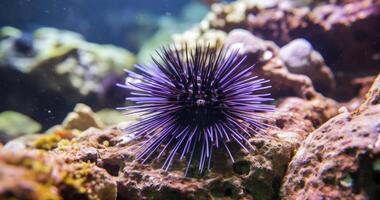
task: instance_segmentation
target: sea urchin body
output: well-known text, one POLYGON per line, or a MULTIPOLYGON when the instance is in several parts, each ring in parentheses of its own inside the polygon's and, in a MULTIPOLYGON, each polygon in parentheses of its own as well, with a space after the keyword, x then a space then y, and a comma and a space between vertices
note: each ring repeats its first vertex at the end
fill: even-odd
POLYGON ((137 138, 144 138, 137 151, 136 159, 145 162, 154 155, 159 159, 165 152, 166 156, 162 169, 168 170, 175 156, 178 155, 180 160, 187 158, 188 162, 185 172, 185 176, 194 160, 197 160, 198 168, 201 173, 210 166, 213 150, 223 148, 232 161, 234 161, 233 155, 229 147, 230 142, 235 142, 247 151, 252 147, 248 140, 254 134, 263 133, 266 126, 262 118, 256 112, 265 112, 274 110, 273 105, 268 104, 274 99, 268 98, 269 94, 261 91, 270 88, 268 81, 252 75, 254 65, 246 64, 246 58, 238 55, 238 51, 225 48, 214 49, 207 46, 198 46, 193 49, 185 47, 180 50, 168 47, 157 51, 158 59, 152 57, 153 63, 148 66, 140 65, 136 66, 140 73, 136 73, 127 70, 128 76, 136 81, 127 81, 125 85, 120 86, 131 90, 131 96, 126 100, 134 102, 134 105, 120 108, 129 114, 136 113, 141 114, 141 119, 127 129, 135 134, 137 138))

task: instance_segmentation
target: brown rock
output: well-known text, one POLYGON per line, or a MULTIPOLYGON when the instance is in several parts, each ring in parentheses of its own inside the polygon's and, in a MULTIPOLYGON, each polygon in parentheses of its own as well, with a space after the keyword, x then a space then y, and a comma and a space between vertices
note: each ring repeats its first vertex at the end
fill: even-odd
POLYGON ((380 140, 379 142, 380 128, 380 75, 371 88, 367 96, 367 100, 363 103, 359 109, 353 112, 344 112, 337 116, 331 119, 308 136, 304 141, 289 165, 281 190, 281 195, 283 199, 368 199, 374 199, 378 198, 380 193, 379 178, 380 140))

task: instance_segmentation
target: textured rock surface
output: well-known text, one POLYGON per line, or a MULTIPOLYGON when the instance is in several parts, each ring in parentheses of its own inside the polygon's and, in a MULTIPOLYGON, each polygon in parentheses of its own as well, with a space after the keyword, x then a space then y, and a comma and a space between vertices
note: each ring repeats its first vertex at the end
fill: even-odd
POLYGON ((115 181, 113 181, 111 176, 107 174, 105 170, 97 167, 93 164, 84 162, 72 163, 66 163, 58 158, 53 156, 49 153, 38 150, 22 150, 14 151, 2 150, 0 153, 0 199, 49 199, 53 200, 66 199, 96 199, 115 200, 117 190, 115 181))
POLYGON ((134 136, 125 133, 122 129, 126 126, 121 124, 117 127, 104 130, 90 128, 72 139, 65 142, 59 142, 51 152, 54 156, 70 163, 90 162, 107 171, 117 183, 118 189, 118 198, 123 199, 209 199, 213 198, 236 199, 252 198, 263 199, 271 199, 277 196, 282 178, 293 153, 303 139, 322 122, 335 114, 337 109, 334 103, 318 98, 307 100, 295 97, 290 97, 282 100, 278 103, 278 110, 271 114, 271 123, 274 127, 268 130, 268 136, 253 138, 249 141, 258 149, 249 154, 239 150, 237 146, 233 147, 237 153, 235 163, 231 163, 222 152, 217 152, 212 162, 213 166, 212 170, 204 175, 198 174, 197 169, 191 169, 189 177, 183 177, 184 162, 176 161, 173 167, 167 172, 161 170, 162 160, 153 161, 152 165, 142 165, 133 160, 134 156, 133 150, 138 146, 137 141, 131 140, 134 136))
MULTIPOLYGON (((379 38, 377 35, 379 29, 380 11, 380 0, 321 1, 323 3, 313 7, 301 5, 297 7, 293 5, 294 1, 281 1, 275 0, 261 1, 239 0, 228 4, 215 4, 211 7, 211 11, 197 26, 181 35, 174 35, 174 41, 178 42, 187 41, 193 42, 202 37, 210 32, 224 32, 228 33, 237 28, 249 31, 257 37, 273 42, 280 46, 286 45, 291 41, 298 38, 304 38, 310 42, 315 49, 320 53, 327 64, 333 71, 337 88, 328 94, 340 101, 348 101, 358 95, 355 89, 355 79, 361 78, 374 75, 378 72, 377 68, 380 64, 378 48, 376 44, 380 43, 379 38)), ((218 42, 223 43, 224 39, 219 37, 218 42)), ((322 93, 325 86, 322 85, 320 89, 322 93)), ((328 78, 331 86, 331 78, 328 78)), ((312 1, 313 4, 319 1, 312 1)))
MULTIPOLYGON (((100 189, 110 192, 110 198, 116 196, 120 199, 236 199, 270 199, 277 198, 281 181, 287 166, 295 150, 304 138, 320 124, 335 114, 337 109, 335 104, 319 96, 309 100, 296 97, 287 97, 278 102, 278 110, 270 115, 271 119, 270 123, 273 127, 268 130, 268 136, 252 138, 250 142, 256 147, 256 151, 249 154, 234 146, 236 153, 236 163, 231 163, 222 152, 216 152, 212 163, 213 167, 211 171, 203 175, 198 174, 198 169, 191 169, 189 177, 183 177, 184 162, 176 161, 173 167, 167 172, 161 170, 162 160, 153 161, 153 165, 143 165, 133 160, 134 156, 133 149, 137 147, 137 141, 131 140, 133 136, 126 133, 122 129, 127 125, 123 123, 116 127, 103 130, 92 128, 80 133, 74 125, 70 127, 61 125, 54 128, 46 135, 38 136, 15 140, 7 144, 2 151, 18 152, 21 156, 26 156, 28 151, 37 151, 32 149, 46 149, 46 157, 59 160, 61 164, 52 163, 53 170, 60 165, 78 165, 82 163, 90 163, 95 167, 91 173, 98 173, 95 169, 107 171, 107 175, 100 182, 100 189), (114 182, 117 186, 117 193, 114 189, 114 182), (71 127, 78 131, 70 130, 71 127)), ((6 190, 16 191, 20 195, 30 195, 14 185, 6 190)), ((25 170, 21 164, 16 164, 9 169, 12 173, 20 168, 25 170)), ((91 190, 84 190, 79 195, 92 196, 91 190)), ((81 188, 93 187, 81 182, 76 187, 81 188)), ((62 195, 53 183, 53 190, 58 197, 62 195)), ((89 118, 79 114, 77 121, 84 121, 79 118, 89 118)), ((23 177, 19 177, 18 181, 28 181, 23 177)), ((32 177, 31 180, 44 185, 32 177)), ((7 179, 0 177, 0 181, 7 179)), ((48 180, 49 175, 45 175, 48 180)))
POLYGON ((367 95, 367 100, 362 104, 360 108, 353 112, 344 112, 331 119, 319 128, 310 134, 303 142, 289 165, 287 172, 281 191, 281 195, 283 199, 368 199, 377 199, 380 195, 380 181, 379 177, 380 173, 378 165, 380 160, 380 74, 367 95))
MULTIPOLYGON (((246 30, 240 29, 235 29, 229 33, 224 42, 224 45, 239 49, 239 53, 243 56, 247 56, 247 62, 256 64, 256 70, 254 73, 265 77, 271 81, 272 87, 270 91, 274 97, 295 96, 308 99, 311 99, 321 95, 315 91, 312 81, 308 76, 301 74, 290 73, 284 61, 280 57, 279 49, 275 43, 256 37, 246 30)), ((329 80, 327 84, 330 89, 334 85, 332 77, 326 78, 332 74, 328 73, 323 77, 329 80)), ((325 70, 329 70, 325 68, 321 67, 317 71, 321 73, 325 70)), ((320 82, 321 78, 317 81, 320 82)))

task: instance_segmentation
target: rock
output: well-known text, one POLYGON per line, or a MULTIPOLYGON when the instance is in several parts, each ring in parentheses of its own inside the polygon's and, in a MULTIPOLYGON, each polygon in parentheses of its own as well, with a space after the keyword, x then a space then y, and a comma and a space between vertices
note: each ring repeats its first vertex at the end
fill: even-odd
POLYGON ((58 200, 63 199, 96 199, 115 200, 117 188, 115 183, 109 175, 102 169, 90 163, 83 162, 73 163, 67 163, 47 152, 36 150, 22 150, 15 152, 14 151, 0 150, 0 199, 29 199, 31 200, 46 199, 58 200))
MULTIPOLYGON (((336 88, 333 88, 334 84, 331 74, 327 68, 323 67, 319 71, 324 79, 316 81, 317 76, 310 76, 318 91, 328 95, 341 102, 346 102, 356 97, 357 93, 354 89, 353 80, 377 74, 378 70, 375 66, 380 66, 379 54, 375 44, 380 42, 376 35, 379 29, 380 7, 380 1, 374 0, 322 1, 312 1, 294 6, 294 1, 280 1, 274 0, 262 2, 256 1, 238 0, 227 4, 214 4, 209 14, 195 27, 176 37, 181 38, 193 38, 189 41, 195 41, 204 35, 215 31, 228 33, 238 29, 243 29, 262 39, 270 41, 282 46, 297 38, 304 38, 320 53, 327 64, 334 73, 336 88)), ((310 57, 317 66, 323 66, 322 60, 318 54, 312 52, 310 57)), ((224 40, 221 38, 222 45, 224 40)))
POLYGON ((60 142, 66 143, 70 140, 79 135, 83 131, 87 129, 92 127, 97 128, 103 128, 104 126, 102 122, 98 117, 91 109, 91 108, 84 104, 77 104, 77 105, 72 112, 68 114, 64 121, 60 124, 50 128, 51 129, 46 130, 44 134, 31 134, 24 136, 15 138, 7 143, 3 148, 14 151, 31 148, 34 149, 41 149, 49 151, 58 147, 60 142))
POLYGON ((65 129, 69 129, 70 130, 75 129, 83 131, 91 127, 100 128, 104 127, 104 125, 100 119, 91 109, 91 108, 84 104, 77 104, 75 107, 73 112, 69 113, 62 123, 62 127, 65 129))
POLYGON ((11 111, 5 111, 0 113, 0 141, 1 143, 5 143, 12 139, 20 136, 25 135, 36 133, 41 130, 41 125, 29 117, 23 114, 17 112, 11 111))
MULTIPOLYGON (((219 42, 224 45, 233 49, 239 49, 239 54, 243 56, 247 56, 247 62, 256 64, 255 74, 263 76, 271 81, 272 87, 271 92, 274 97, 292 96, 296 96, 304 98, 311 98, 319 95, 314 89, 312 80, 307 76, 300 74, 290 73, 284 62, 280 57, 279 48, 276 44, 270 41, 259 38, 253 35, 249 31, 242 29, 235 29, 230 32, 225 39, 221 38, 219 42)), ((323 60, 318 53, 312 51, 312 52, 309 58, 314 68, 322 77, 315 76, 314 74, 307 74, 314 77, 314 84, 317 85, 320 90, 325 93, 335 85, 334 80, 332 76, 332 72, 324 65, 323 60)), ((183 34, 184 38, 188 38, 185 33, 183 34)))
POLYGON ((216 198, 239 199, 243 198, 271 199, 277 196, 282 178, 293 153, 307 135, 326 120, 335 114, 337 109, 334 104, 325 99, 316 98, 309 100, 293 97, 287 97, 279 102, 277 112, 268 115, 272 128, 267 129, 267 136, 261 137, 254 137, 249 141, 258 149, 249 154, 241 150, 237 146, 233 147, 236 154, 236 163, 231 163, 222 152, 216 152, 212 164, 212 170, 200 175, 196 169, 190 168, 189 177, 183 177, 185 162, 176 160, 172 168, 167 172, 161 169, 162 160, 155 161, 151 164, 140 164, 134 160, 134 149, 139 145, 139 141, 133 140, 134 136, 116 127, 103 130, 92 128, 88 129, 73 139, 68 144, 60 145, 51 151, 58 157, 70 162, 94 162, 98 166, 106 170, 118 182, 118 199, 142 199, 146 198, 165 199, 209 199, 216 198))
MULTIPOLYGON (((253 73, 256 75, 262 76, 271 81, 272 88, 271 88, 270 92, 272 96, 277 98, 287 96, 296 96, 307 99, 311 99, 315 97, 320 98, 318 97, 324 98, 314 89, 312 81, 308 76, 301 74, 290 73, 284 62, 280 57, 277 45, 270 41, 264 40, 256 37, 246 30, 238 29, 231 31, 226 39, 224 44, 229 47, 239 49, 239 54, 242 56, 247 56, 247 62, 251 64, 255 64, 256 68, 253 73)), ((326 69, 324 67, 320 72, 326 69)))
POLYGON ((322 57, 318 52, 314 50, 312 46, 307 40, 303 39, 296 39, 283 46, 280 51, 279 54, 281 58, 285 63, 288 69, 291 73, 302 74, 307 75, 311 79, 317 90, 322 91, 329 91, 335 87, 335 82, 334 77, 332 72, 326 65, 322 57))
POLYGON ((239 54, 244 55, 248 55, 251 60, 255 60, 257 62, 265 62, 273 58, 278 51, 278 47, 272 42, 263 40, 251 34, 250 32, 243 29, 235 29, 230 32, 224 42, 224 45, 233 49, 239 49, 239 54))
POLYGON ((352 80, 363 77, 376 75, 378 71, 375 66, 379 66, 380 62, 377 49, 373 44, 380 43, 379 39, 376 35, 379 29, 380 9, 380 1, 376 0, 355 0, 351 1, 345 1, 333 2, 312 8, 306 7, 292 7, 284 8, 274 7, 250 13, 247 18, 247 25, 246 29, 250 30, 256 35, 262 38, 276 42, 279 45, 284 45, 297 38, 306 38, 323 57, 328 66, 333 70, 337 87, 331 96, 339 101, 348 101, 355 97, 356 93, 352 84, 352 80))
POLYGON ((80 136, 74 145, 69 145, 59 151, 58 155, 63 155, 64 159, 77 162, 88 159, 88 155, 80 153, 81 149, 88 147, 96 147, 100 155, 96 161, 97 165, 103 167, 117 180, 119 189, 118 198, 123 199, 132 199, 153 198, 162 199, 166 198, 175 199, 209 199, 213 197, 240 198, 254 196, 269 199, 274 195, 276 188, 271 188, 275 181, 280 180, 281 174, 285 171, 286 162, 290 159, 292 148, 290 144, 278 140, 272 141, 264 139, 254 140, 251 142, 261 144, 256 155, 245 155, 241 152, 241 158, 233 165, 225 159, 225 155, 219 154, 214 161, 220 163, 213 166, 214 170, 203 177, 197 174, 194 168, 191 173, 193 178, 189 178, 183 177, 183 163, 178 162, 174 168, 167 173, 160 169, 162 163, 158 162, 151 165, 142 165, 136 162, 132 162, 134 155, 132 150, 137 145, 135 141, 122 144, 118 144, 118 138, 123 136, 123 132, 119 130, 114 130, 102 131, 94 129, 89 129, 80 136), (272 162, 276 159, 276 163, 272 162))
POLYGON ((328 99, 320 98, 315 98, 311 100, 307 100, 295 97, 289 97, 283 99, 278 102, 278 107, 276 112, 272 115, 273 121, 272 127, 273 126, 280 128, 278 129, 271 130, 283 140, 287 141, 298 147, 301 143, 308 135, 311 132, 320 126, 329 119, 337 114, 338 108, 336 102, 328 99))
POLYGON ((282 2, 277 0, 259 1, 254 1, 240 0, 227 4, 214 4, 211 8, 211 12, 206 17, 204 23, 208 23, 211 28, 216 29, 220 29, 224 30, 228 32, 236 28, 245 28, 246 24, 247 15, 252 11, 259 9, 264 9, 274 7, 282 2))
POLYGON ((280 56, 284 61, 286 64, 289 70, 294 73, 304 73, 308 71, 307 68, 311 63, 310 62, 310 56, 313 50, 312 46, 307 40, 303 39, 297 39, 290 42, 286 45, 281 48, 280 52, 280 56))
POLYGON ((354 78, 351 80, 351 84, 346 86, 350 86, 353 88, 347 88, 344 90, 356 90, 355 95, 356 96, 348 101, 340 103, 342 104, 340 105, 345 106, 351 111, 352 111, 358 108, 365 99, 366 95, 370 88, 376 77, 376 75, 372 76, 373 75, 369 76, 354 78))
POLYGON ((282 199, 315 199, 328 198, 335 199, 339 198, 346 199, 375 199, 379 196, 380 192, 378 177, 379 172, 377 166, 380 154, 380 125, 379 121, 380 115, 380 74, 368 93, 366 101, 362 104, 360 108, 350 113, 346 112, 342 113, 331 119, 309 135, 303 142, 289 165, 281 190, 281 195, 282 199))
POLYGON ((88 42, 80 35, 73 32, 49 28, 41 28, 32 33, 25 33, 13 28, 7 27, 0 30, 6 37, 0 39, 0 78, 3 82, 0 86, 0 94, 2 101, 1 109, 10 109, 27 114, 40 122, 47 128, 60 122, 70 109, 78 102, 84 102, 96 107, 112 106, 120 105, 123 101, 127 91, 114 86, 124 80, 124 68, 132 69, 135 59, 133 54, 124 49, 110 45, 101 45, 88 42))

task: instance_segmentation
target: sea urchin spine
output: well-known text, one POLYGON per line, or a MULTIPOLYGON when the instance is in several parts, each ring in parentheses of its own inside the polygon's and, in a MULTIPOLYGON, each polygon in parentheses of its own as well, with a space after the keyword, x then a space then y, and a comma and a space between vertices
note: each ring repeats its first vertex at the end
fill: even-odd
POLYGON ((144 163, 156 152, 158 160, 166 151, 166 159, 163 165, 163 169, 168 170, 176 154, 179 154, 180 161, 187 156, 188 162, 185 172, 186 176, 194 157, 198 159, 198 168, 201 173, 210 166, 213 149, 224 148, 230 159, 234 160, 229 144, 234 141, 247 151, 253 148, 247 140, 254 134, 262 134, 267 125, 263 122, 263 118, 256 113, 272 111, 275 107, 269 103, 274 99, 267 97, 271 94, 261 92, 271 87, 268 80, 262 79, 252 75, 254 65, 246 64, 246 57, 238 55, 238 50, 230 50, 226 48, 211 48, 207 46, 200 46, 190 49, 185 46, 181 51, 176 48, 167 47, 157 51, 158 59, 152 57, 153 62, 150 66, 135 65, 141 73, 137 73, 127 70, 128 76, 136 81, 127 81, 125 85, 118 85, 133 91, 127 101, 132 101, 135 105, 119 108, 129 114, 138 113, 142 118, 127 129, 138 138, 145 138, 138 148, 136 158, 144 163))

